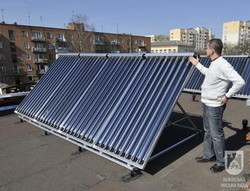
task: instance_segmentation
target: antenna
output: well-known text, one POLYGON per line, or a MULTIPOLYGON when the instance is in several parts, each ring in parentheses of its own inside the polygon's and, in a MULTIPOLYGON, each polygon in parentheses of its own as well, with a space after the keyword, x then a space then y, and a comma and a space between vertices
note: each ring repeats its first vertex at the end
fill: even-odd
POLYGON ((3 14, 4 10, 5 9, 1 9, 2 19, 3 23, 4 21, 4 12, 3 14))
POLYGON ((42 16, 40 16, 41 25, 43 28, 43 21, 42 16))
POLYGON ((29 24, 30 26, 30 10, 28 13, 28 18, 29 24))
POLYGON ((117 22, 117 35, 119 32, 119 24, 117 22))

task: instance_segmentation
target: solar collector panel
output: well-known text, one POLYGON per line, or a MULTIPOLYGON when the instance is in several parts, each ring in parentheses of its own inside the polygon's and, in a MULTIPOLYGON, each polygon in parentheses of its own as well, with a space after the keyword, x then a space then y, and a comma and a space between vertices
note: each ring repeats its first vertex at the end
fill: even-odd
MULTIPOLYGON (((89 103, 87 107, 85 104, 86 109, 82 112, 84 116, 81 116, 82 120, 80 121, 84 122, 89 123, 87 122, 93 121, 93 116, 91 115, 89 115, 90 110, 87 110, 90 108, 91 104, 94 105, 94 100, 88 100, 87 102, 89 103)), ((88 125, 87 124, 87 127, 85 123, 85 125, 80 125, 84 127, 86 132, 82 133, 84 132, 80 132, 78 133, 82 135, 81 136, 85 137, 85 133, 89 131, 92 131, 92 129, 88 129, 92 127, 88 125)), ((100 92, 101 91, 106 89, 102 87, 99 87, 100 92)), ((72 115, 73 116, 75 115, 73 114, 77 114, 77 110, 78 111, 76 108, 75 113, 73 112, 72 115)), ((83 100, 80 102, 85 103, 86 103, 86 100, 83 100)), ((112 76, 108 76, 109 79, 112 79, 112 76)), ((67 127, 68 123, 65 120, 66 125, 67 127)), ((104 83, 108 81, 102 80, 104 83)), ((89 91, 92 92, 92 89, 89 91)), ((81 105, 78 106, 81 108, 81 105)), ((71 120, 69 117, 69 121, 71 120)), ((91 96, 90 96, 88 97, 93 97, 91 96)), ((88 139, 90 138, 88 137, 87 137, 88 139)), ((108 84, 107 82, 106 84, 108 84)), ((94 84, 93 86, 95 86, 94 84)), ((96 113, 98 113, 97 111, 96 113)))
MULTIPOLYGON (((123 119, 123 123, 115 122, 114 124, 114 128, 112 129, 118 129, 119 126, 123 127, 124 121, 129 121, 127 122, 135 123, 133 126, 137 126, 139 125, 134 122, 135 119, 139 119, 137 121, 140 125, 140 122, 138 114, 142 113, 140 112, 142 111, 134 111, 136 107, 139 110, 138 105, 134 105, 134 101, 141 105, 146 103, 143 103, 146 98, 145 96, 144 100, 142 99, 141 99, 142 95, 146 94, 145 90, 146 91, 150 89, 149 84, 152 81, 152 75, 157 74, 156 73, 158 69, 159 72, 159 67, 164 65, 160 63, 163 62, 160 60, 155 63, 151 64, 154 65, 154 64, 158 65, 151 74, 153 74, 150 76, 146 77, 147 81, 144 81, 143 85, 145 86, 144 88, 142 87, 144 91, 141 91, 138 98, 137 99, 142 101, 139 102, 133 98, 131 98, 128 96, 127 96, 129 99, 130 103, 128 101, 126 104, 125 100, 123 103, 125 104, 122 104, 128 107, 120 109, 120 113, 121 111, 123 114, 122 118, 120 115, 119 119, 123 119), (131 116, 132 118, 132 120, 126 120, 126 117, 128 117, 131 116), (132 106, 131 105, 135 107, 133 108, 128 108, 132 106), (133 115, 133 113, 137 114, 138 115, 133 115)), ((117 145, 121 144, 117 142, 123 135, 120 133, 115 136, 109 136, 110 139, 106 140, 106 144, 111 141, 111 142, 109 145, 109 147, 113 147, 115 142, 117 145), (118 138, 117 136, 118 136, 120 137, 118 138)), ((132 133, 132 131, 130 132, 122 132, 125 133, 129 134, 125 136, 129 136, 131 135, 128 135, 132 133)), ((127 130, 127 128, 119 128, 122 129, 127 130)), ((137 95, 137 93, 133 94, 131 95, 137 95)), ((129 124, 126 126, 130 126, 129 124)), ((136 87, 138 87, 137 85, 136 87)), ((139 91, 139 88, 138 89, 139 91)))
POLYGON ((60 134, 78 142, 111 155, 113 157, 142 168, 151 155, 153 149, 183 87, 185 80, 190 73, 191 65, 188 61, 189 54, 184 56, 165 56, 167 55, 145 57, 139 56, 112 56, 108 57, 102 56, 86 56, 82 57, 74 56, 61 56, 53 65, 36 87, 35 91, 16 110, 18 113, 30 116, 38 123, 52 128, 56 130, 56 134, 60 134))
MULTIPOLYGON (((242 77, 245 81, 246 82, 245 86, 242 87, 237 94, 232 97, 246 98, 249 98, 250 94, 250 86, 249 82, 250 82, 249 74, 250 66, 249 57, 244 55, 240 56, 231 55, 229 56, 223 56, 234 68, 242 77)), ((205 77, 198 69, 194 70, 184 89, 184 91, 193 92, 199 92, 201 91, 201 87, 205 77)), ((200 60, 200 61, 205 67, 209 67, 211 62, 209 58, 202 56, 200 60)), ((229 83, 228 87, 229 89, 232 85, 233 84, 229 83)))
MULTIPOLYGON (((92 121, 94 122, 93 126, 100 126, 105 119, 108 113, 110 113, 106 111, 110 111, 112 108, 112 100, 117 100, 117 99, 121 93, 124 88, 124 87, 128 81, 131 77, 131 76, 135 71, 136 67, 133 67, 133 65, 129 65, 128 64, 129 68, 126 68, 126 71, 125 75, 119 75, 120 78, 117 80, 116 81, 111 90, 109 90, 109 92, 107 88, 108 93, 107 95, 108 95, 103 101, 103 102, 100 108, 96 114, 97 115, 93 116, 94 120, 92 121), (121 79, 122 85, 123 86, 119 86, 119 82, 121 79)), ((115 103, 114 101, 113 105, 115 103)))
MULTIPOLYGON (((57 87, 53 91, 48 99, 39 110, 36 115, 37 119, 39 119, 48 123, 49 123, 48 119, 51 119, 51 115, 58 113, 62 114, 60 110, 57 110, 57 112, 52 112, 55 110, 61 105, 64 107, 67 102, 65 102, 65 97, 69 97, 72 98, 71 89, 72 91, 72 86, 75 86, 75 88, 79 88, 79 85, 84 85, 86 86, 93 77, 89 75, 86 75, 83 79, 81 73, 82 71, 84 76, 84 70, 87 73, 98 71, 102 66, 99 64, 97 59, 97 64, 94 64, 95 60, 90 59, 85 61, 83 59, 81 63, 81 61, 71 70, 68 73, 57 87), (84 79, 88 79, 88 81, 81 81, 84 79)), ((77 95, 76 93, 74 97, 77 95)), ((84 90, 84 87, 80 87, 83 88, 84 90)))
MULTIPOLYGON (((58 78, 60 78, 64 75, 63 72, 60 71, 60 68, 68 69, 67 68, 66 64, 65 66, 64 64, 70 62, 75 62, 74 60, 75 58, 71 57, 73 58, 67 58, 68 60, 68 62, 66 60, 66 59, 61 58, 55 61, 56 62, 52 65, 50 70, 46 73, 46 77, 44 80, 43 76, 40 81, 40 83, 35 86, 34 91, 31 91, 25 98, 23 102, 19 105, 18 110, 20 111, 24 111, 26 115, 31 115, 32 111, 34 110, 36 106, 35 104, 43 104, 40 101, 46 97, 46 95, 49 96, 48 92, 52 90, 51 89, 56 82, 55 82, 52 84, 50 83, 51 77, 53 78, 54 76, 53 71, 56 70, 58 71, 58 78), (32 102, 32 100, 36 100, 36 102, 32 102), (58 63, 60 62, 61 64, 59 64, 61 65, 55 63, 58 63), (23 107, 23 103, 27 103, 24 105, 23 107), (66 62, 61 62, 62 60, 66 62), (46 87, 44 90, 44 86, 46 87)), ((65 70, 65 72, 66 74, 67 70, 65 70)))
POLYGON ((73 66, 68 66, 68 63, 74 62, 73 63, 77 62, 77 60, 67 60, 66 58, 65 62, 61 62, 61 59, 57 62, 61 64, 54 64, 57 65, 62 65, 62 66, 57 68, 57 67, 49 71, 51 71, 56 70, 58 74, 56 80, 54 77, 55 74, 51 73, 46 74, 47 77, 45 82, 41 80, 41 84, 40 82, 37 86, 37 90, 34 90, 34 92, 38 92, 34 96, 32 95, 30 96, 32 100, 30 100, 30 104, 26 106, 29 117, 30 116, 37 118, 41 109, 46 105, 46 102, 50 101, 51 96, 53 95, 56 89, 59 89, 60 85, 64 82, 65 76, 69 75, 69 70, 74 68, 74 64, 73 66), (53 83, 51 83, 52 78, 53 79, 53 83))

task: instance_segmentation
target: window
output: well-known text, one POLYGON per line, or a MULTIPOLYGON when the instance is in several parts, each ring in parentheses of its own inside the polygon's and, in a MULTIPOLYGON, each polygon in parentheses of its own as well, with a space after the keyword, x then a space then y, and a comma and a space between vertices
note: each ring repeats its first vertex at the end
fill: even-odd
POLYGON ((53 44, 48 44, 48 49, 53 49, 54 48, 53 44))
POLYGON ((151 50, 152 53, 154 53, 154 50, 151 50))
POLYGON ((18 74, 19 73, 19 69, 17 65, 16 65, 12 68, 14 69, 14 73, 18 74))
POLYGON ((2 77, 2 82, 5 83, 7 82, 7 77, 2 77))
POLYGON ((33 81, 33 77, 32 76, 28 76, 28 81, 31 82, 33 81))
POLYGON ((45 66, 43 65, 37 65, 37 70, 45 70, 45 66))
POLYGON ((22 37, 28 37, 28 32, 26 31, 22 31, 22 37))
POLYGON ((14 40, 14 31, 12 30, 8 30, 9 35, 9 39, 14 40))
POLYGON ((27 60, 31 60, 31 56, 28 54, 24 54, 24 59, 27 60))
POLYGON ((173 53, 176 53, 176 49, 173 49, 173 53))
POLYGON ((17 63, 17 55, 16 54, 12 54, 12 61, 13 63, 17 63))
POLYGON ((4 54, 0 54, 0 60, 4 60, 4 54))
POLYGON ((37 54, 36 53, 35 58, 39 60, 44 59, 44 54, 37 54))
POLYGON ((3 48, 3 44, 0 40, 0 48, 3 48))
POLYGON ((11 52, 16 52, 16 47, 15 43, 10 42, 10 46, 11 52))
POLYGON ((37 32, 33 32, 33 37, 38 38, 42 38, 42 34, 43 33, 39 32, 35 31, 37 32))
POLYGON ((50 60, 54 59, 54 55, 53 54, 49 54, 49 59, 52 59, 50 60))
POLYGON ((4 66, 0 66, 0 72, 5 72, 6 71, 6 67, 4 66))
POLYGON ((24 42, 24 48, 26 49, 30 49, 30 46, 28 42, 24 42))
POLYGON ((48 38, 52 38, 52 33, 48 32, 46 34, 47 39, 48 38))
POLYGON ((64 39, 64 34, 60 33, 59 32, 56 36, 56 38, 60 39, 64 39))
POLYGON ((43 43, 35 43, 35 48, 43 48, 43 43))
POLYGON ((26 67, 27 71, 32 71, 32 68, 30 64, 27 64, 26 67))

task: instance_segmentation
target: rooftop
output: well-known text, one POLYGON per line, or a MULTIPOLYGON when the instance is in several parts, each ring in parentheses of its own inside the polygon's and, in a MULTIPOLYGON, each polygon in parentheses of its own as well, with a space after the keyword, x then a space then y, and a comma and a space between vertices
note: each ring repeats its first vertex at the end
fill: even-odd
MULTIPOLYGON (((202 141, 197 137, 192 139, 160 157, 148 163, 141 177, 127 181, 126 177, 129 173, 129 170, 88 151, 78 152, 76 146, 62 139, 52 135, 46 136, 42 130, 26 122, 21 123, 15 114, 11 114, 0 117, 0 190, 16 190, 20 191, 47 190, 74 190, 101 191, 105 190, 134 191, 163 191, 170 190, 174 191, 207 190, 230 190, 229 188, 222 187, 222 183, 231 183, 225 182, 225 178, 232 177, 248 177, 250 180, 250 149, 244 140, 245 133, 242 130, 242 119, 250 119, 250 107, 246 107, 246 100, 241 100, 231 99, 224 114, 224 128, 226 139, 227 150, 243 150, 245 155, 244 160, 244 169, 238 176, 231 176, 225 171, 215 175, 208 170, 213 164, 200 164, 195 162, 194 157, 202 155, 202 141)), ((192 102, 192 94, 182 93, 179 102, 199 127, 202 127, 201 108, 201 101, 192 102)), ((172 142, 178 141, 190 132, 190 130, 170 126, 165 129, 155 149, 158 152, 172 142)), ((180 118, 179 109, 175 108, 171 118, 180 118)), ((197 96, 196 100, 200 100, 200 96, 197 96)), ((237 190, 239 189, 232 188, 231 190, 237 190)))

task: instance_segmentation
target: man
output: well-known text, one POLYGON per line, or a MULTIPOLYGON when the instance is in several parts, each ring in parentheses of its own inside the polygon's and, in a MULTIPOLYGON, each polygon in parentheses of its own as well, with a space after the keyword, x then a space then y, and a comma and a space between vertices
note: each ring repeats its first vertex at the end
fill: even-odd
POLYGON ((204 153, 203 156, 196 158, 196 161, 201 163, 217 161, 210 169, 213 172, 222 172, 225 168, 225 161, 224 157, 225 147, 225 139, 222 124, 222 118, 225 107, 228 100, 233 95, 238 92, 245 83, 241 76, 237 73, 234 69, 221 55, 223 45, 221 39, 213 39, 208 42, 206 51, 207 55, 211 60, 211 64, 209 68, 205 67, 200 63, 198 58, 190 57, 189 60, 199 71, 205 75, 205 78, 201 88, 201 99, 203 110, 203 127, 205 132, 203 144, 204 153), (234 85, 227 91, 230 82, 234 85))

